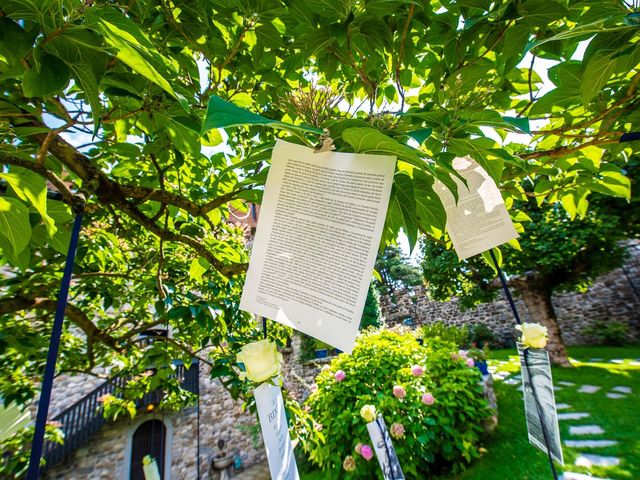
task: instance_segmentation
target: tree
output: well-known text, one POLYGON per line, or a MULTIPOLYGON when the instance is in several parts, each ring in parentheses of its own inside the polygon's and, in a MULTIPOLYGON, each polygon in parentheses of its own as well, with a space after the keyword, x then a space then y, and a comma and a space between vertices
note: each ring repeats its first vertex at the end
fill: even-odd
MULTIPOLYGON (((135 333, 165 323, 174 332, 161 354, 176 357, 197 355, 214 364, 213 373, 238 395, 241 387, 231 366, 241 344, 260 335, 249 316, 236 311, 247 258, 236 231, 225 224, 229 205, 242 210, 245 201, 260 202, 272 145, 277 136, 313 147, 326 127, 339 150, 397 155, 399 160, 381 246, 393 243, 402 228, 413 247, 420 231, 436 237, 444 227, 444 211, 431 186, 437 177, 453 188, 449 175, 453 156, 471 154, 502 185, 508 201, 525 199, 521 178, 533 180, 537 199, 561 202, 572 215, 586 211, 591 191, 628 198, 628 182, 621 169, 602 157, 604 147, 614 156, 626 155, 640 123, 637 105, 639 35, 622 3, 611 0, 413 2, 408 0, 352 2, 238 0, 46 1, 3 0, 0 10, 0 157, 6 194, 0 198, 0 245, 3 268, 11 274, 0 281, 0 362, 12 368, 12 379, 0 383, 2 397, 28 403, 40 375, 55 296, 70 230, 70 209, 88 200, 60 365, 61 372, 87 371, 98 375, 116 362, 131 374, 144 368, 140 358, 155 355, 136 346, 135 333), (495 143, 479 127, 535 135, 530 145, 495 143), (549 72, 555 88, 542 96, 534 66, 542 58, 559 62, 549 72), (570 59, 579 42, 592 38, 581 63, 570 59), (532 54, 528 69, 518 66, 527 53, 532 54), (539 130, 532 130, 528 119, 541 120, 539 130), (57 192, 58 199, 46 200, 47 189, 57 192)), ((286 332, 273 327, 276 337, 286 332)))
MULTIPOLYGON (((597 276, 621 265, 624 257, 624 249, 616 242, 625 236, 621 231, 623 222, 620 217, 593 208, 583 218, 572 220, 559 204, 541 207, 530 201, 525 208, 530 220, 519 239, 520 249, 502 248, 503 255, 502 268, 507 276, 509 285, 516 289, 533 320, 543 323, 547 327, 549 335, 548 349, 552 363, 564 366, 570 365, 552 302, 553 291, 585 290, 591 280, 597 276)), ((480 255, 460 262, 455 253, 434 242, 424 242, 423 272, 430 292, 436 299, 445 300, 453 296, 460 296, 461 306, 470 307, 478 303, 494 299, 500 289, 494 268, 486 263, 480 255)))
POLYGON ((387 294, 396 292, 401 289, 407 289, 422 283, 422 276, 419 268, 410 264, 408 260, 399 247, 393 245, 386 248, 378 255, 375 266, 376 271, 379 273, 381 279, 377 284, 380 291, 387 294))
POLYGON ((376 288, 371 284, 368 289, 366 299, 360 324, 361 329, 371 326, 375 327, 379 327, 382 319, 379 298, 379 294, 376 288))

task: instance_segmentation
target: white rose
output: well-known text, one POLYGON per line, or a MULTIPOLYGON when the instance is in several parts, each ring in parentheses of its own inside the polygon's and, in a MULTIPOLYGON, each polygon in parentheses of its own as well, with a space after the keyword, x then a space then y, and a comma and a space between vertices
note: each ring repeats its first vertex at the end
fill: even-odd
POLYGON ((277 349, 275 344, 267 339, 244 345, 237 357, 237 361, 244 364, 246 373, 246 377, 255 382, 262 382, 270 379, 278 375, 281 371, 283 359, 282 355, 277 349))
POLYGON ((547 337, 548 333, 547 328, 537 323, 524 323, 515 327, 522 332, 522 335, 520 341, 524 346, 539 349, 543 349, 546 345, 548 340, 547 337))

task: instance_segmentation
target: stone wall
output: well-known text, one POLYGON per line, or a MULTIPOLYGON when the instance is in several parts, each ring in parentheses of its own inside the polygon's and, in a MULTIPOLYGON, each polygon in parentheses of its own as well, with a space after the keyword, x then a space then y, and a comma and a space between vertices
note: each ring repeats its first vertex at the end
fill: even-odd
MULTIPOLYGON (((167 429, 167 456, 165 465, 171 470, 171 480, 197 479, 197 408, 191 407, 181 411, 164 415, 159 412, 137 416, 134 420, 120 420, 104 427, 86 444, 78 449, 62 463, 49 470, 43 477, 47 480, 119 480, 128 478, 132 436, 137 427, 145 421, 153 418, 163 420, 167 429)), ((209 379, 210 369, 201 365, 200 376, 200 414, 201 474, 203 479, 217 479, 219 474, 209 471, 210 459, 218 453, 217 443, 220 438, 226 442, 226 454, 240 454, 245 467, 265 459, 261 439, 258 446, 254 445, 252 434, 247 430, 256 424, 255 416, 242 411, 240 402, 234 401, 218 381, 209 379)), ((85 385, 80 377, 57 378, 53 394, 52 411, 54 415, 81 398, 99 383, 99 379, 85 385)))
MULTIPOLYGON (((552 301, 561 329, 564 341, 569 345, 588 344, 595 340, 585 334, 584 330, 599 320, 616 320, 626 323, 630 328, 629 342, 640 341, 640 241, 631 241, 627 243, 629 258, 624 266, 598 278, 584 293, 564 293, 554 294, 552 301)), ((504 343, 512 345, 515 337, 513 328, 514 320, 508 303, 502 292, 494 302, 482 304, 471 310, 461 310, 457 299, 447 302, 431 301, 422 287, 416 287, 413 299, 406 291, 395 295, 393 299, 387 296, 380 299, 383 315, 389 325, 401 323, 410 316, 415 324, 428 324, 441 321, 446 324, 460 326, 479 323, 487 325, 504 343)), ((533 321, 523 302, 516 297, 516 304, 523 321, 533 321)))

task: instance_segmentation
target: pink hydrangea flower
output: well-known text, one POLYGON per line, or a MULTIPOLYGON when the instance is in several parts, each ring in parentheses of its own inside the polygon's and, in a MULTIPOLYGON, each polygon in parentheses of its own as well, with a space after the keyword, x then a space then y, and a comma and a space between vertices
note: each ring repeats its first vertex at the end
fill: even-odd
POLYGON ((430 406, 434 404, 435 400, 434 396, 431 393, 427 392, 428 393, 423 394, 421 399, 423 404, 430 406))
POLYGON ((402 424, 398 423, 394 423, 391 425, 390 432, 391 434, 394 438, 399 439, 404 438, 405 432, 404 426, 402 424))
POLYGON ((470 367, 474 367, 475 365, 475 363, 473 359, 469 358, 466 361, 467 366, 470 367))
POLYGON ((360 455, 361 454, 364 459, 368 461, 372 459, 373 457, 373 451, 371 447, 366 444, 361 447, 360 455))
POLYGON ((458 351, 458 355, 463 359, 466 359, 467 357, 467 351, 462 349, 458 351))
POLYGON ((361 454, 361 450, 363 446, 363 444, 361 443, 357 443, 354 449, 354 450, 357 454, 361 454))
POLYGON ((337 382, 341 382, 345 379, 346 375, 344 371, 340 370, 339 370, 335 373, 334 377, 337 382))
POLYGON ((406 392, 404 388, 402 386, 396 385, 393 388, 393 394, 396 398, 401 399, 405 397, 406 396, 406 392))
POLYGON ((356 463, 354 458, 350 455, 346 457, 345 458, 343 462, 343 467, 345 471, 355 471, 356 467, 356 463))
POLYGON ((422 366, 418 365, 413 365, 411 368, 411 372, 413 376, 418 377, 424 374, 424 369, 422 366))

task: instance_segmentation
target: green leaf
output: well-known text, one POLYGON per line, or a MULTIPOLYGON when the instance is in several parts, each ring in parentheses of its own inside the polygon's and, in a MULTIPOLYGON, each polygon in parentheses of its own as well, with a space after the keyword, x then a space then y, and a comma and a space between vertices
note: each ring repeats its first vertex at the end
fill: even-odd
POLYGON ((469 154, 481 167, 485 169, 496 183, 499 183, 501 178, 504 167, 504 159, 494 153, 489 149, 487 149, 480 145, 481 139, 463 139, 455 138, 450 140, 450 151, 455 154, 462 157, 469 154))
POLYGON ((17 199, 4 197, 0 197, 0 236, 8 242, 12 249, 11 253, 15 256, 19 255, 27 246, 31 237, 31 228, 29 220, 29 212, 27 207, 17 199))
POLYGON ((169 59, 160 54, 152 43, 139 26, 114 8, 105 7, 103 8, 91 8, 87 10, 86 16, 88 23, 103 35, 105 41, 115 52, 116 56, 133 70, 159 86, 179 101, 186 111, 188 108, 188 101, 183 97, 175 92, 168 79, 175 76, 176 69, 169 59))
POLYGON ((426 168, 427 164, 420 156, 417 151, 403 144, 371 127, 356 127, 345 129, 342 133, 342 138, 353 148, 356 153, 375 153, 395 156, 400 160, 422 169, 426 168))
POLYGON ((420 228, 423 232, 432 234, 437 237, 444 231, 446 222, 446 213, 439 197, 433 189, 433 184, 434 180, 422 171, 416 170, 414 174, 413 186, 415 195, 416 207, 416 214, 420 228))
POLYGON ((294 130, 319 134, 323 133, 322 129, 304 125, 295 125, 266 118, 240 107, 217 96, 213 95, 209 101, 202 129, 203 133, 215 128, 227 128, 236 126, 251 125, 261 125, 279 129, 294 130))
POLYGON ((415 140, 420 144, 424 143, 429 137, 432 134, 433 130, 432 128, 424 128, 422 129, 416 130, 408 132, 407 135, 415 140))
POLYGON ((564 18, 568 13, 567 9, 558 2, 550 0, 526 0, 528 1, 518 3, 518 11, 522 16, 525 23, 530 25, 533 27, 546 27, 551 23, 557 20, 564 18))
POLYGON ((209 262, 205 258, 200 257, 193 260, 190 266, 189 273, 191 279, 201 283, 202 280, 202 275, 208 270, 210 266, 209 262))
POLYGON ((525 133, 530 134, 530 125, 528 117, 516 117, 502 116, 502 120, 507 123, 514 126, 519 130, 525 133))
POLYGON ((51 95, 64 89, 70 81, 70 73, 68 68, 65 63, 55 56, 47 53, 42 53, 39 64, 39 68, 33 67, 26 70, 23 76, 22 81, 23 92, 26 97, 43 97, 51 95))
POLYGON ((12 167, 9 173, 0 174, 0 178, 4 179, 11 187, 19 198, 24 201, 28 202, 40 213, 50 238, 56 233, 56 227, 54 221, 47 213, 47 193, 46 184, 44 178, 37 174, 27 169, 16 167, 12 167))
MULTIPOLYGON (((498 271, 491 257, 490 251, 486 251, 482 253, 482 257, 486 264, 491 267, 497 277, 498 271)), ((502 267, 503 263, 503 256, 501 251, 499 247, 496 247, 492 249, 495 255, 497 261, 498 267, 502 267)))
POLYGON ((69 225, 59 228, 58 230, 51 240, 51 245, 54 250, 63 255, 67 255, 70 241, 71 237, 71 229, 69 225))
POLYGON ((590 102, 607 83, 612 73, 615 62, 610 55, 600 53, 596 53, 589 61, 585 67, 580 88, 581 99, 586 108, 590 102))
POLYGON ((402 227, 408 239, 411 252, 417 242, 418 224, 418 220, 416 214, 416 198, 411 177, 403 173, 399 173, 394 176, 394 181, 392 189, 392 200, 396 202, 402 214, 403 222, 402 227))

